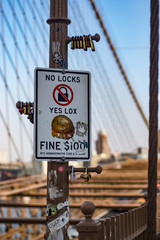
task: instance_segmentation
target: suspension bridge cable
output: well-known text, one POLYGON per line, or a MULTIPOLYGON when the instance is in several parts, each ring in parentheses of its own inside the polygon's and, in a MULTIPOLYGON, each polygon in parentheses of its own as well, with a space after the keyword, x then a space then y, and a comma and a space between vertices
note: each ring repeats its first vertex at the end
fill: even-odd
POLYGON ((47 25, 44 21, 44 19, 40 10, 39 9, 38 5, 37 5, 35 0, 32 2, 36 11, 34 12, 38 14, 37 15, 40 21, 41 31, 44 33, 42 34, 43 42, 44 44, 49 45, 48 37, 47 39, 45 39, 45 35, 47 37, 49 35, 45 27, 44 28, 44 24, 47 25), (43 28, 42 26, 43 24, 43 28))
POLYGON ((10 63, 14 71, 18 81, 20 85, 27 100, 29 101, 29 96, 28 98, 27 93, 24 86, 18 73, 16 67, 12 58, 7 47, 5 43, 1 32, 0 33, 0 38, 3 45, 3 47, 8 57, 10 63))
POLYGON ((21 158, 21 156, 18 150, 15 142, 13 138, 7 123, 5 119, 1 110, 0 108, 0 116, 2 121, 4 125, 6 130, 11 142, 12 142, 13 147, 22 164, 23 164, 23 168, 26 174, 27 176, 28 174, 28 173, 23 161, 21 158))
MULTIPOLYGON (((100 92, 98 92, 97 87, 96 85, 95 87, 95 83, 94 79, 96 79, 96 73, 93 74, 94 77, 92 78, 93 80, 92 84, 94 89, 94 98, 96 98, 96 101, 94 105, 94 109, 95 109, 99 111, 97 115, 98 116, 98 120, 94 119, 95 122, 96 120, 97 126, 102 119, 103 119, 103 129, 105 125, 106 126, 107 126, 107 134, 111 136, 113 136, 115 140, 116 144, 116 146, 121 145, 121 150, 122 148, 122 142, 123 142, 123 146, 124 144, 124 140, 122 141, 122 140, 123 134, 120 138, 119 132, 118 128, 116 132, 116 128, 112 125, 116 122, 113 119, 113 118, 109 109, 106 110, 106 107, 108 107, 108 104, 105 105, 105 109, 104 106, 104 98, 103 101, 100 101, 101 98, 102 100, 102 96, 100 92), (105 120, 107 121, 107 124, 104 122, 104 118, 101 117, 101 113, 102 111, 105 116, 105 120), (119 137, 119 139, 121 139, 121 141, 119 140, 118 142, 117 137, 118 135, 119 137), (97 109, 96 105, 100 106, 97 109), (111 133, 109 134, 109 130, 111 133), (110 120, 112 119, 113 121, 110 120), (109 115, 109 119, 108 117, 109 115)), ((86 62, 87 62, 87 58, 83 56, 78 58, 82 59, 86 58, 86 62)), ((77 61, 78 57, 74 61, 74 62, 77 61)), ((93 68, 92 70, 92 74, 94 72, 93 68)), ((82 53, 78 53, 81 54, 82 56, 82 53)), ((84 67, 86 67, 85 65, 84 67)), ((82 62, 81 63, 82 65, 82 62)), ((105 101, 106 103, 106 100, 105 101)), ((113 147, 113 144, 112 145, 113 147)))
MULTIPOLYGON (((33 29, 32 29, 31 25, 28 20, 26 16, 26 14, 22 5, 20 1, 21 0, 17 0, 18 5, 20 9, 26 20, 27 25, 30 33, 35 43, 35 37, 34 39, 35 34, 33 29)), ((42 60, 44 61, 42 62, 46 65, 47 64, 46 59, 43 54, 42 51, 41 46, 40 48, 39 44, 37 40, 36 45, 37 47, 35 48, 37 48, 42 60)), ((38 22, 37 20, 37 28, 42 36, 43 34, 43 33, 41 29, 41 27, 38 22)), ((32 6, 31 6, 29 1, 27 1, 27 3, 29 6, 29 8, 32 14, 32 6)), ((35 61, 35 65, 37 66, 37 63, 35 58, 34 57, 35 61)), ((46 43, 47 45, 47 42, 46 43)))
POLYGON ((105 36, 109 44, 111 50, 119 67, 119 68, 126 83, 131 95, 132 96, 135 103, 148 129, 149 129, 149 126, 148 121, 137 98, 131 85, 124 69, 121 63, 120 58, 119 58, 114 46, 113 45, 108 33, 104 24, 101 17, 95 4, 93 0, 89 0, 92 6, 98 20, 105 36))
MULTIPOLYGON (((114 106, 114 108, 113 108, 115 116, 117 116, 118 119, 121 126, 120 126, 124 131, 125 134, 126 132, 127 136, 129 132, 130 134, 131 139, 128 139, 130 142, 130 140, 134 143, 135 147, 137 145, 132 132, 130 128, 124 115, 118 100, 117 98, 114 90, 108 76, 107 77, 107 73, 102 60, 98 52, 96 50, 95 55, 96 53, 96 58, 93 58, 94 63, 98 66, 97 67, 96 69, 98 69, 100 74, 102 73, 102 71, 106 78, 102 77, 103 84, 105 87, 106 91, 108 91, 109 99, 110 99, 112 106, 114 106), (110 88, 111 91, 109 93, 108 89, 110 88), (105 79, 107 80, 107 84, 106 86, 106 82, 105 79), (125 131, 126 129, 127 127, 127 131, 125 131), (100 70, 101 67, 101 72, 100 70), (109 84, 109 88, 108 87, 109 84), (112 97, 111 95, 112 93, 112 97), (124 123, 126 124, 123 124, 124 123)), ((79 15, 79 19, 81 17, 80 12, 79 8, 77 7, 77 3, 74 3, 77 9, 79 15)), ((85 29, 89 30, 88 29, 83 19, 84 18, 81 18, 85 29)), ((126 137, 128 138, 128 136, 126 137)))
MULTIPOLYGON (((48 40, 46 36, 43 32, 42 27, 43 26, 39 23, 38 18, 37 18, 36 25, 37 23, 37 28, 39 32, 42 37, 44 42, 47 44, 48 43, 49 45, 48 40)), ((41 18, 40 14, 41 15, 37 5, 36 4, 35 0, 32 1, 32 3, 31 5, 30 0, 28 0, 27 3, 32 14, 33 12, 33 9, 32 4, 34 4, 34 6, 36 10, 37 15, 39 18, 40 20, 41 18)), ((21 3, 21 7, 23 10, 23 7, 21 3)), ((33 15, 33 17, 36 17, 34 14, 33 15)), ((20 2, 20 0, 16 0, 19 2, 20 2)))
MULTIPOLYGON (((12 4, 9 0, 8 1, 9 5, 13 13, 14 15, 15 13, 15 17, 18 28, 19 29, 22 36, 26 45, 27 45, 29 53, 31 54, 33 62, 36 64, 36 60, 33 53, 27 38, 22 26, 18 17, 12 4)), ((6 23, 8 23, 7 26, 8 28, 9 26, 9 22, 6 23)), ((5 19, 7 20, 7 16, 5 19)), ((10 31, 12 32, 11 29, 10 31)), ((27 22, 27 19, 26 20, 27 22)))
MULTIPOLYGON (((44 3, 45 2, 41 1, 41 10, 40 8, 42 19, 42 23, 41 21, 42 28, 44 32, 44 35, 45 33, 48 37, 49 40, 49 30, 48 32, 46 21, 45 23, 44 19, 48 19, 48 11, 47 13, 47 17, 45 17, 44 10, 45 10, 44 3)), ((49 50, 49 41, 47 41, 47 44, 43 41, 43 48, 45 49, 47 45, 47 50, 48 48, 49 50)), ((48 63, 47 65, 49 65, 48 63)))
MULTIPOLYGON (((39 57, 38 54, 39 56, 39 51, 37 51, 37 18, 35 14, 34 3, 34 1, 32 0, 32 6, 30 6, 32 14, 33 22, 33 31, 34 35, 33 33, 34 45, 35 43, 34 49, 36 61, 36 66, 39 66, 38 61, 39 57)), ((28 0, 27 2, 29 2, 28 0)))
MULTIPOLYGON (((103 122, 103 124, 101 124, 101 126, 103 129, 106 124, 104 120, 104 118, 102 118, 100 113, 103 112, 105 116, 105 120, 107 121, 107 126, 109 126, 108 128, 108 132, 111 131, 111 134, 108 135, 113 136, 114 136, 115 143, 116 146, 120 147, 120 144, 122 149, 122 141, 118 141, 117 136, 118 135, 117 132, 113 126, 113 121, 115 120, 111 121, 111 120, 108 116, 112 115, 108 113, 110 111, 106 111, 106 108, 104 108, 104 103, 100 94, 97 90, 97 88, 95 84, 95 82, 94 80, 92 84, 94 91, 94 99, 96 99, 96 103, 94 104, 94 110, 95 110, 97 114, 94 117, 98 118, 96 119, 98 120, 94 119, 94 122, 98 123, 97 124, 98 126, 98 124, 103 122), (95 105, 96 105, 100 106, 97 108, 96 109, 95 105), (98 112, 99 111, 101 112, 98 112)), ((83 63, 85 68, 86 62, 88 62, 86 55, 84 59, 83 55, 82 57, 79 57, 80 60, 81 58, 81 64, 83 63), (83 60, 86 59, 86 61, 83 60)), ((78 58, 78 56, 75 61, 75 58, 74 61, 74 65, 78 58)), ((82 53, 80 50, 79 54, 82 55, 82 53)), ((114 144, 114 143, 112 143, 112 147, 114 144)), ((94 76, 96 75, 94 74, 93 74, 94 76)))
MULTIPOLYGON (((46 19, 48 19, 49 16, 49 11, 50 11, 49 1, 48 0, 47 1, 46 0, 44 1, 42 0, 40 1, 40 4, 41 4, 41 9, 43 9, 43 14, 45 11, 46 19), (47 4, 47 7, 44 5, 47 4), (46 8, 48 8, 46 9, 46 8), (49 9, 47 10, 47 9, 49 9), (48 3, 48 4, 47 3, 48 3)), ((45 26, 47 26, 46 24, 45 26)), ((43 21, 44 22, 44 20, 43 21)), ((44 18, 43 18, 44 19, 44 18)))
MULTIPOLYGON (((28 82, 29 72, 28 73, 27 69, 29 69, 29 61, 30 63, 29 57, 30 55, 28 53, 28 49, 26 44, 25 43, 25 47, 24 54, 26 60, 27 66, 27 67, 26 71, 27 71, 26 78, 26 82, 28 82)), ((24 29, 26 36, 27 40, 28 38, 28 31, 27 24, 25 19, 25 15, 24 13, 23 18, 23 23, 24 29)), ((33 91, 33 84, 32 86, 29 84, 27 84, 28 88, 28 91, 29 93, 33 91)), ((24 0, 23 4, 24 10, 24 11, 26 14, 26 1, 28 0, 24 0)), ((32 127, 30 123, 30 132, 32 132, 32 127)), ((33 141, 31 137, 32 145, 33 147, 33 141)), ((21 120, 22 122, 22 117, 21 120)), ((18 99, 20 99, 19 97, 18 99)))
MULTIPOLYGON (((130 143, 132 142, 134 146, 137 146, 136 141, 130 127, 129 126, 124 114, 118 100, 117 99, 115 92, 110 82, 109 77, 108 77, 105 69, 103 65, 102 63, 100 66, 102 68, 102 72, 101 70, 100 73, 103 72, 106 78, 104 79, 103 77, 102 79, 104 87, 107 92, 109 86, 110 90, 111 88, 110 94, 111 92, 110 99, 114 107, 113 109, 114 113, 117 117, 118 118, 120 127, 122 128, 124 133, 126 134, 127 138, 130 143), (107 80, 107 86, 105 80, 105 79, 107 80), (114 98, 114 102, 113 100, 114 98), (127 128, 127 132, 126 130, 127 128)), ((100 57, 98 53, 97 55, 97 63, 102 62, 101 58, 100 57)))
MULTIPOLYGON (((112 147, 118 146, 119 144, 119 142, 117 140, 117 136, 114 134, 112 126, 110 123, 110 121, 108 119, 108 114, 107 116, 106 110, 103 105, 102 100, 101 102, 100 97, 98 93, 95 85, 93 81, 92 87, 93 86, 95 94, 94 99, 96 99, 96 103, 94 104, 93 102, 93 105, 98 104, 98 106, 102 106, 103 107, 96 109, 98 108, 94 107, 92 109, 92 114, 94 118, 93 125, 94 125, 93 130, 92 132, 95 133, 97 129, 97 133, 98 131, 98 127, 100 127, 100 129, 103 129, 106 124, 105 120, 107 121, 107 125, 110 126, 109 129, 110 132, 111 130, 111 134, 108 135, 113 136, 114 136, 114 139, 116 143, 115 146, 111 139, 111 143, 112 147), (102 108, 105 116, 105 118, 101 118, 100 116, 100 112, 97 111, 102 111, 102 108)), ((71 59, 72 65, 76 67, 76 60, 72 61, 72 57, 71 59)), ((81 63, 85 64, 84 59, 85 58, 81 58, 82 62, 81 63)))
MULTIPOLYGON (((37 66, 37 59, 34 55, 32 51, 32 49, 27 39, 26 34, 24 31, 19 19, 16 13, 12 3, 8 0, 7 0, 10 7, 12 11, 15 16, 16 22, 21 34, 24 39, 24 41, 28 48, 29 52, 31 55, 33 61, 36 66, 37 66)), ((17 0, 18 5, 22 13, 23 17, 24 17, 29 31, 34 41, 35 41, 35 34, 26 16, 26 12, 25 12, 24 8, 19 0, 17 0)), ((42 59, 44 64, 46 65, 47 63, 46 58, 45 58, 41 48, 37 40, 35 44, 37 50, 40 55, 41 59, 42 59)), ((7 21, 7 17, 5 16, 7 23, 8 28, 9 26, 9 21, 7 21)), ((48 45, 48 44, 45 40, 46 46, 46 50, 48 45)), ((10 31, 11 32, 12 32, 11 28, 10 31)), ((39 33, 42 34, 42 32, 39 33)), ((43 52, 45 52, 44 50, 43 52)), ((28 4, 28 1, 27 2, 28 4)), ((41 27, 40 28, 41 30, 41 27)), ((19 46, 18 47, 19 49, 19 46)), ((23 60, 24 62, 24 59, 23 60)))
MULTIPOLYGON (((6 113, 6 117, 8 124, 9 128, 10 126, 10 121, 9 108, 8 95, 6 91, 5 94, 5 105, 6 113)), ((6 56, 5 51, 3 45, 2 47, 3 63, 3 70, 5 75, 7 76, 6 65, 6 56)), ((4 41, 5 41, 5 37, 4 24, 4 19, 3 17, 4 13, 2 9, 1 10, 1 26, 3 37, 4 37, 4 41)), ((8 148, 9 158, 12 163, 12 151, 10 141, 10 139, 8 135, 8 148)), ((2 3, 3 5, 3 2, 2 3)))
POLYGON ((21 120, 19 121, 22 121, 22 125, 26 134, 26 137, 27 135, 29 141, 31 144, 31 145, 33 149, 32 140, 33 139, 31 139, 26 127, 21 118, 21 116, 15 108, 15 102, 16 102, 13 96, 7 83, 6 78, 2 71, 1 66, 0 68, 0 74, 2 79, 4 83, 5 88, 8 93, 10 98, 15 110, 16 110, 16 112, 18 116, 21 120))
MULTIPOLYGON (((116 147, 120 148, 120 146, 121 142, 117 140, 117 134, 115 134, 111 123, 105 108, 104 109, 103 102, 99 99, 101 99, 101 96, 99 96, 99 92, 98 92, 96 87, 93 80, 93 82, 92 87, 93 85, 94 91, 93 106, 95 106, 97 104, 99 106, 103 106, 100 108, 101 107, 93 107, 92 110, 92 114, 94 118, 94 121, 92 121, 93 125, 94 125, 93 130, 92 132, 95 133, 97 129, 97 133, 98 131, 98 127, 101 129, 103 129, 107 121, 107 126, 109 126, 108 130, 109 136, 113 136, 109 138, 111 139, 110 143, 111 147, 115 149, 116 147), (103 111, 105 118, 102 118, 100 117, 101 115, 99 111, 103 111), (95 98, 96 100, 95 104, 94 105, 95 98), (114 141, 113 139, 114 137, 114 141)), ((73 65, 71 66, 77 67, 76 63, 78 58, 78 57, 72 61, 73 60, 71 56, 70 63, 73 65)), ((85 68, 86 62, 84 57, 80 57, 81 61, 81 65, 83 64, 85 68)), ((77 52, 81 55, 82 55, 82 52, 77 52)))
MULTIPOLYGON (((111 102, 111 105, 115 107, 113 109, 116 117, 117 116, 118 120, 119 119, 118 123, 120 124, 120 128, 116 128, 119 129, 120 129, 120 132, 123 128, 123 132, 121 136, 124 138, 125 134, 127 138, 129 141, 131 147, 131 140, 133 143, 135 147, 136 145, 132 132, 131 134, 131 131, 129 127, 128 124, 126 125, 126 122, 124 115, 119 104, 119 114, 118 111, 115 109, 117 109, 117 105, 118 101, 115 94, 111 84, 108 77, 106 76, 107 81, 111 90, 110 92, 111 92, 113 96, 112 97, 108 90, 108 84, 106 88, 106 83, 103 76, 101 76, 101 79, 103 79, 103 83, 107 92, 108 92, 108 95, 111 102), (119 116, 120 114, 124 122, 125 120, 125 126, 122 122, 119 116), (127 126, 128 130, 126 132, 125 130, 126 126, 127 126), (130 131, 131 139, 128 134, 130 131), (115 100, 116 104, 114 104, 114 102, 115 100), (114 101, 112 100, 114 99, 114 101)), ((105 76, 106 74, 106 72, 104 67, 103 64, 99 64, 101 62, 102 63, 102 62, 97 52, 97 51, 93 54, 96 54, 96 58, 91 58, 94 63, 96 66, 97 67, 93 69, 97 69, 100 75, 102 71, 103 73, 105 76), (101 72, 100 70, 99 71, 100 67, 102 68, 103 68, 101 72), (97 61, 94 60, 96 59, 97 61), (99 68, 98 65, 100 66, 99 68)), ((79 9, 76 3, 74 7, 73 6, 73 1, 71 5, 72 11, 74 14, 76 19, 77 14, 80 17, 77 17, 82 19, 81 24, 82 26, 82 22, 84 26, 87 30, 86 24, 84 22, 83 18, 80 14, 79 9), (79 14, 75 13, 75 9, 77 9, 78 13, 79 14)), ((126 140, 123 141, 127 142, 126 140)))
MULTIPOLYGON (((10 33, 13 40, 14 44, 15 45, 20 56, 23 64, 24 64, 24 68, 25 67, 29 77, 29 81, 30 79, 33 85, 31 74, 28 67, 27 61, 26 61, 24 56, 21 50, 17 41, 17 37, 16 39, 15 34, 11 27, 11 26, 5 13, 4 13, 3 17, 4 17, 5 22, 10 33)), ((15 13, 14 8, 13 6, 12 11, 13 15, 16 21, 16 15, 15 13)), ((2 6, 1 7, 2 9, 2 6)), ((10 55, 11 57, 11 54, 10 55)))
POLYGON ((22 161, 21 156, 17 148, 16 143, 15 143, 10 131, 10 129, 5 119, 5 117, 4 117, 2 112, 0 108, 0 116, 5 127, 9 138, 10 138, 11 141, 15 151, 17 155, 20 159, 20 161, 21 159, 22 161))
MULTIPOLYGON (((17 29, 15 17, 15 14, 11 15, 13 16, 13 30, 15 39, 14 42, 14 46, 15 62, 16 67, 18 74, 19 72, 19 58, 17 49, 17 45, 16 47, 18 41, 17 40, 17 29)), ((19 131, 20 145, 21 157, 23 160, 24 156, 24 150, 23 145, 24 147, 23 141, 22 126, 22 118, 19 118, 19 131)), ((16 81, 17 95, 17 99, 20 99, 20 87, 18 83, 18 81, 16 81)), ((13 5, 15 8, 15 0, 13 0, 13 5)))

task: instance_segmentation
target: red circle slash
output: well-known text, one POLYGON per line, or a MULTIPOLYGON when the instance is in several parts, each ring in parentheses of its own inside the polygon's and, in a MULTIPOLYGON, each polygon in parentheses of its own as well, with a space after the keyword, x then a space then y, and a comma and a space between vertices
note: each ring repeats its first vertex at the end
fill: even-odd
POLYGON ((54 88, 53 93, 53 98, 55 102, 61 106, 66 106, 70 104, 72 102, 73 98, 73 92, 71 88, 72 87, 67 86, 69 85, 63 84, 59 84, 61 85, 58 85, 54 88), (70 97, 70 98, 68 97, 62 92, 60 88, 62 87, 65 87, 66 88, 68 93, 69 93, 70 97), (58 100, 58 94, 60 94, 63 98, 65 102, 63 103, 62 104, 60 100, 58 100))

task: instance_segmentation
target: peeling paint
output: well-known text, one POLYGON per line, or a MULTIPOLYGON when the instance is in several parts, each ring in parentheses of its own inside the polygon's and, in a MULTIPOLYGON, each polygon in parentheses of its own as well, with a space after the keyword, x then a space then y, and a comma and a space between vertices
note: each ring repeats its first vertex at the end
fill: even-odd
POLYGON ((53 40, 52 45, 52 60, 53 62, 58 64, 59 63, 63 60, 63 57, 61 53, 60 52, 60 42, 54 42, 53 40))
POLYGON ((50 184, 49 190, 49 194, 51 199, 55 199, 61 197, 63 197, 63 190, 62 189, 58 190, 57 187, 52 184, 50 184))
POLYGON ((57 173, 55 169, 54 172, 54 184, 57 184, 57 173))
POLYGON ((52 169, 48 174, 49 183, 52 185, 57 185, 57 171, 55 170, 53 171, 52 169))
POLYGON ((52 54, 54 54, 56 52, 60 52, 60 42, 54 42, 53 40, 52 45, 52 54))

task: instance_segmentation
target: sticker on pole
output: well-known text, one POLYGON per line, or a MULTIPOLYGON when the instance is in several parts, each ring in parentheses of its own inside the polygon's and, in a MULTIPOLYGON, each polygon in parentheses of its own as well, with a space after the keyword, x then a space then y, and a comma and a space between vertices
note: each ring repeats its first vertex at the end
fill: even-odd
POLYGON ((90 159, 90 154, 91 150, 90 143, 90 92, 90 73, 88 72, 69 70, 53 69, 35 68, 34 103, 34 155, 36 160, 47 160, 51 161, 68 160, 83 160, 85 161, 90 159))

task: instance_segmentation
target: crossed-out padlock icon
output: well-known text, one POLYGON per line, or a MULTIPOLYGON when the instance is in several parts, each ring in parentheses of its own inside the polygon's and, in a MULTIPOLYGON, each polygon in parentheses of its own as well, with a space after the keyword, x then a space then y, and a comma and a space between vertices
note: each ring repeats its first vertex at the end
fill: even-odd
POLYGON ((58 101, 63 102, 67 102, 67 101, 63 96, 63 95, 67 97, 68 99, 68 92, 66 87, 60 87, 59 90, 64 94, 62 95, 59 91, 58 96, 58 101), (62 92, 61 89, 64 89, 62 92))

